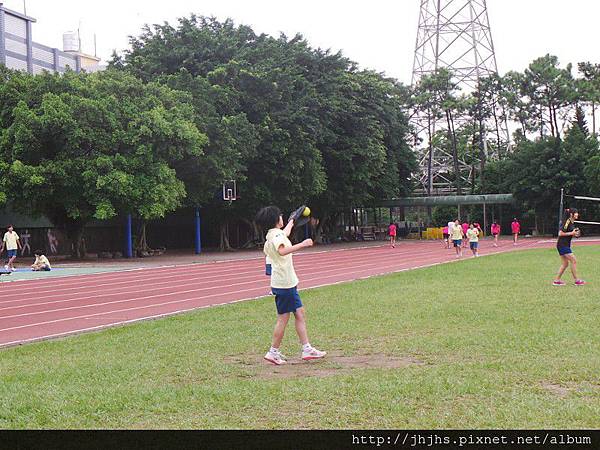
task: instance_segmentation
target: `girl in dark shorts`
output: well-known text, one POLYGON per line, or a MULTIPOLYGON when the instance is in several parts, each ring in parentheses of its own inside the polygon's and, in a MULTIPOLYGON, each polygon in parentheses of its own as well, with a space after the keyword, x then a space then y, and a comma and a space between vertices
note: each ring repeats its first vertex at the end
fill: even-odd
POLYGON ((559 231, 557 243, 557 250, 561 259, 561 264, 556 278, 553 282, 553 286, 564 286, 566 283, 560 279, 570 263, 571 266, 571 272, 574 279, 574 284, 578 286, 586 284, 585 282, 577 277, 576 269, 577 263, 575 256, 571 249, 571 241, 573 237, 579 238, 580 234, 579 229, 575 227, 575 221, 579 219, 579 214, 577 210, 573 208, 566 210, 565 219, 562 227, 559 231))

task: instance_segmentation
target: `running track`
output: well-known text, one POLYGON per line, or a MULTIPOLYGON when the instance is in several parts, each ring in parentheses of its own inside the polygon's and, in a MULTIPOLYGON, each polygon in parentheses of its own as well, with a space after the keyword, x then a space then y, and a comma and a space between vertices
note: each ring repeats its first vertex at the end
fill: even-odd
MULTIPOLYGON (((0 347, 8 346, 100 329, 117 325, 175 314, 200 308, 246 300, 267 295, 269 280, 264 274, 264 258, 214 263, 140 269, 118 272, 51 278, 43 280, 5 282, 0 284, 0 347)), ((301 281, 300 287, 304 289, 359 279, 382 274, 430 266, 456 260, 453 250, 442 249, 440 242, 400 242, 395 249, 384 246, 319 252, 315 251, 294 256, 294 265, 301 281)), ((482 243, 481 255, 537 247, 548 247, 554 242, 529 239, 516 247, 505 241, 496 249, 487 240, 482 243)))

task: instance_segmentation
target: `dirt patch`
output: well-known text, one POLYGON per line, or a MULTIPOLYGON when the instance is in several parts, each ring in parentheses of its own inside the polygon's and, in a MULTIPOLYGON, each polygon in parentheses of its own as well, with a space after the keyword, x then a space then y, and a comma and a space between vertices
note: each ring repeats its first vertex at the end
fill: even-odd
POLYGON ((561 398, 566 398, 569 394, 571 391, 571 389, 567 387, 547 382, 542 382, 542 387, 553 394, 561 398))
MULTIPOLYGON (((237 357, 226 357, 226 362, 238 365, 248 369, 252 369, 254 376, 265 379, 280 378, 323 377, 346 374, 356 369, 401 369, 413 366, 425 365, 426 363, 412 357, 398 357, 381 354, 374 354, 350 356, 345 356, 334 352, 328 354, 323 360, 304 361, 298 357, 288 359, 287 364, 279 366, 272 365, 260 357, 247 358, 237 357)), ((239 374, 244 378, 249 374, 239 374)))

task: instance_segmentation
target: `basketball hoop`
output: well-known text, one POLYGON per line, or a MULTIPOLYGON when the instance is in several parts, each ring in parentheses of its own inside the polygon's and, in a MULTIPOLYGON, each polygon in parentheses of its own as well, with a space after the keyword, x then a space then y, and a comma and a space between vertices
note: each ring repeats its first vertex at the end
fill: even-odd
POLYGON ((226 180, 223 184, 223 200, 231 203, 233 201, 237 200, 237 196, 236 181, 234 180, 226 180))

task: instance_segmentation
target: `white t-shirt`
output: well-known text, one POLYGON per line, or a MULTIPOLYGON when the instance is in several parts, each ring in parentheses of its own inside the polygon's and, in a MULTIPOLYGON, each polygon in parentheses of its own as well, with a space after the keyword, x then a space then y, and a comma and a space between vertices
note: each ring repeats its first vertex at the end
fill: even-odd
POLYGON ((275 288, 286 289, 296 287, 299 281, 293 267, 292 254, 281 256, 278 251, 280 246, 288 247, 292 246, 291 242, 286 235, 284 231, 278 228, 273 228, 267 233, 263 251, 270 262, 272 266, 271 281, 271 287, 275 288))
POLYGON ((462 228, 459 226, 455 225, 450 234, 452 240, 462 240, 463 236, 462 228))
POLYGON ((448 234, 451 235, 452 235, 452 230, 453 230, 455 226, 455 222, 451 221, 450 223, 449 221, 447 225, 448 229, 448 234))
POLYGON ((48 268, 51 268, 50 262, 49 261, 45 255, 39 255, 41 256, 36 256, 36 258, 34 264, 44 264, 48 266, 48 268))
POLYGON ((6 249, 9 250, 17 250, 18 248, 17 241, 19 237, 17 233, 13 231, 12 233, 7 231, 4 235, 3 241, 6 245, 6 249))
POLYGON ((479 231, 475 228, 471 229, 468 229, 467 232, 467 236, 470 242, 478 242, 478 239, 479 231))

